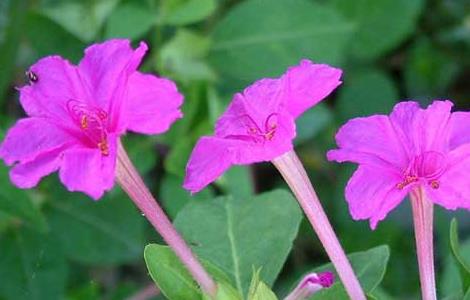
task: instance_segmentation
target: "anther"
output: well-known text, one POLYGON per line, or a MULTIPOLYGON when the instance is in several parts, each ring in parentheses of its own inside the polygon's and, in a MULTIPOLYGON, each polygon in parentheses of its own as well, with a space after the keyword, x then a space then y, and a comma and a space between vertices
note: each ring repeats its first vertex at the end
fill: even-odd
POLYGON ((107 142, 104 138, 102 141, 98 143, 98 147, 102 154, 102 155, 107 156, 109 155, 109 147, 107 142))
POLYGON ((434 189, 438 189, 440 185, 439 181, 435 180, 433 180, 429 182, 430 186, 434 189))
POLYGON ((86 115, 82 115, 80 119, 80 125, 81 129, 87 129, 88 127, 88 117, 86 115))

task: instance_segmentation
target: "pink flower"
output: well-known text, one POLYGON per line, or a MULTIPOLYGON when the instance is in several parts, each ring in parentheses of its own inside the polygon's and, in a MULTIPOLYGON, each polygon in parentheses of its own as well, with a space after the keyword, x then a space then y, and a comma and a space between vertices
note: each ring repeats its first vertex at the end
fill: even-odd
POLYGON ((302 60, 298 66, 291 67, 279 78, 273 79, 269 78, 261 79, 245 89, 243 93, 237 93, 234 97, 226 112, 217 120, 215 131, 215 136, 206 136, 201 138, 195 147, 187 166, 184 187, 192 192, 197 192, 218 178, 226 169, 235 164, 248 164, 256 162, 269 161, 293 149, 292 141, 296 134, 294 121, 306 110, 320 101, 331 93, 340 83, 341 70, 325 65, 314 64, 308 60, 302 60))
POLYGON ((325 288, 331 287, 334 283, 335 278, 332 272, 326 271, 328 272, 318 273, 319 274, 313 273, 307 274, 300 282, 296 287, 284 300, 298 300, 307 299, 311 298, 313 294, 325 288))
POLYGON ((19 120, 8 132, 0 148, 0 157, 9 165, 13 166, 10 175, 12 182, 20 188, 30 188, 36 186, 41 178, 58 170, 60 179, 70 191, 81 191, 96 199, 100 198, 104 192, 111 189, 114 183, 116 158, 116 146, 119 136, 128 131, 150 134, 165 132, 173 122, 182 116, 179 107, 183 100, 174 83, 169 80, 138 72, 137 68, 147 50, 147 45, 142 42, 136 50, 132 49, 128 40, 111 40, 100 44, 95 44, 85 50, 85 56, 77 66, 58 56, 51 56, 41 59, 28 70, 30 84, 20 88, 20 101, 28 117, 19 120))
POLYGON ((435 101, 425 109, 421 109, 417 102, 402 102, 396 105, 390 116, 378 115, 350 120, 337 133, 336 140, 340 149, 328 151, 328 159, 340 162, 350 161, 360 165, 347 184, 345 194, 351 214, 355 220, 369 219, 372 229, 411 192, 418 187, 422 187, 432 202, 452 210, 463 208, 470 209, 470 113, 460 112, 451 113, 452 103, 448 101, 435 101))

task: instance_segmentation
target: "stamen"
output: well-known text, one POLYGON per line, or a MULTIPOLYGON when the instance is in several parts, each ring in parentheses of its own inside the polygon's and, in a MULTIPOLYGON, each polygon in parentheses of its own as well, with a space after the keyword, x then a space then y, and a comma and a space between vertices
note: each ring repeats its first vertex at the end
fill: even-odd
POLYGON ((416 176, 414 176, 406 175, 403 181, 397 184, 396 186, 400 191, 408 185, 414 182, 416 182, 420 179, 416 176))
POLYGON ((107 156, 109 155, 109 147, 108 143, 104 138, 102 141, 98 143, 98 147, 100 150, 102 154, 102 155, 107 156))
POLYGON ((82 115, 81 117, 80 124, 81 129, 87 129, 88 127, 88 119, 86 115, 82 115))

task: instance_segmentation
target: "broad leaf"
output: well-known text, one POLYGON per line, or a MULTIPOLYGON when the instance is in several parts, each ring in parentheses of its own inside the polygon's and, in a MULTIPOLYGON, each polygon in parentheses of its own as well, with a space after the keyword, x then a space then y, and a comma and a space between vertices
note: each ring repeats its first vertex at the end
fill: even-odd
POLYGON ((337 110, 342 120, 346 120, 351 118, 365 116, 372 114, 383 113, 389 113, 398 99, 398 92, 393 82, 387 74, 381 71, 375 70, 361 70, 346 77, 344 86, 340 89, 338 100, 336 104, 337 110))
POLYGON ((92 1, 88 0, 80 1, 75 0, 71 1, 58 2, 54 5, 44 7, 40 12, 52 20, 59 24, 65 29, 80 39, 85 42, 90 42, 95 39, 106 19, 113 10, 119 1, 120 0, 108 0, 92 1))
POLYGON ((39 234, 36 232, 22 228, 7 233, 0 238, 0 298, 20 300, 54 300, 64 299, 65 290, 67 275, 67 265, 59 243, 49 235, 39 234))
POLYGON ((10 181, 8 173, 8 168, 1 164, 0 165, 0 211, 1 211, 11 217, 20 219, 20 220, 25 222, 32 228, 41 231, 45 231, 47 227, 44 217, 37 206, 33 204, 31 194, 23 190, 16 188, 10 181))
POLYGON ((308 110, 296 120, 296 137, 294 141, 296 145, 306 142, 311 139, 332 122, 333 118, 333 115, 330 109, 324 104, 320 104, 308 110))
POLYGON ((219 197, 208 201, 192 202, 183 208, 175 220, 175 225, 199 256, 209 261, 227 273, 240 292, 245 295, 247 293, 253 268, 262 268, 261 277, 268 285, 272 285, 283 265, 292 246, 293 241, 297 234, 302 215, 297 203, 290 193, 281 190, 271 192, 248 198, 219 197))
POLYGON ((156 22, 156 14, 144 5, 142 0, 139 6, 135 3, 126 3, 117 7, 111 14, 107 20, 105 36, 107 38, 124 38, 135 39, 140 37, 150 30, 156 22))
POLYGON ((143 245, 144 222, 145 218, 139 214, 130 199, 117 190, 96 202, 89 198, 80 194, 67 192, 62 189, 54 191, 48 214, 52 231, 59 239, 68 257, 77 261, 88 264, 113 264, 134 261, 140 256, 143 245))
POLYGON ((161 23, 172 25, 184 25, 194 23, 202 20, 208 16, 215 11, 216 7, 216 0, 166 0, 162 1, 162 5, 161 10, 162 10, 161 23))
POLYGON ((353 1, 349 0, 335 0, 328 2, 351 21, 355 24, 357 30, 347 46, 353 58, 366 59, 373 59, 382 55, 387 51, 399 45, 407 36, 413 32, 424 3, 424 0, 357 0, 353 1))
POLYGON ((254 271, 249 290, 247 299, 250 300, 276 300, 278 299, 276 295, 274 293, 266 284, 261 281, 259 277, 260 275, 260 270, 256 271, 254 271))
POLYGON ((315 61, 339 65, 343 58, 343 51, 352 31, 352 26, 333 10, 316 3, 306 0, 280 0, 268 2, 261 0, 249 0, 243 2, 228 12, 227 16, 216 26, 213 36, 213 45, 210 58, 214 66, 226 77, 228 76, 238 80, 251 81, 264 77, 277 76, 284 72, 286 67, 297 63, 303 58, 309 58, 315 61))
MULTIPOLYGON (((348 257, 359 280, 363 289, 367 293, 372 292, 382 280, 385 274, 390 253, 388 246, 378 246, 380 247, 373 248, 363 252, 351 253, 348 257)), ((342 299, 348 299, 347 294, 337 274, 335 277, 336 278, 335 282, 330 288, 322 290, 315 294, 311 299, 333 300, 342 299)), ((331 263, 312 270, 316 273, 326 271, 335 271, 331 263)))
POLYGON ((466 261, 461 252, 459 243, 458 230, 457 221, 455 218, 451 221, 450 228, 450 244, 453 255, 457 263, 461 278, 462 282, 462 287, 464 291, 470 290, 470 262, 466 261))

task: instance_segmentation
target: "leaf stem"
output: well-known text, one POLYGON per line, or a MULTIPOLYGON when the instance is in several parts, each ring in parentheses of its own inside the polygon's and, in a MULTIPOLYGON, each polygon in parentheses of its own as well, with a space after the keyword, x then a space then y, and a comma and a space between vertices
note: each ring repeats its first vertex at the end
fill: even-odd
POLYGON ((424 300, 436 300, 437 298, 436 294, 434 264, 433 243, 433 203, 427 199, 424 191, 420 188, 415 190, 411 194, 411 200, 415 233, 416 246, 419 270, 421 286, 422 298, 424 300))
POLYGON ((171 222, 157 202, 153 197, 145 185, 129 158, 120 141, 119 140, 118 145, 116 176, 117 181, 123 189, 129 196, 135 204, 154 227, 183 263, 196 281, 197 281, 203 292, 213 297, 216 295, 216 285, 212 279, 199 262, 191 250, 173 226, 171 222))
POLYGON ((299 203, 319 238, 328 256, 335 267, 340 278, 350 298, 354 300, 366 300, 365 295, 355 274, 325 213, 302 164, 293 149, 292 150, 271 161, 280 172, 295 195, 299 203))

